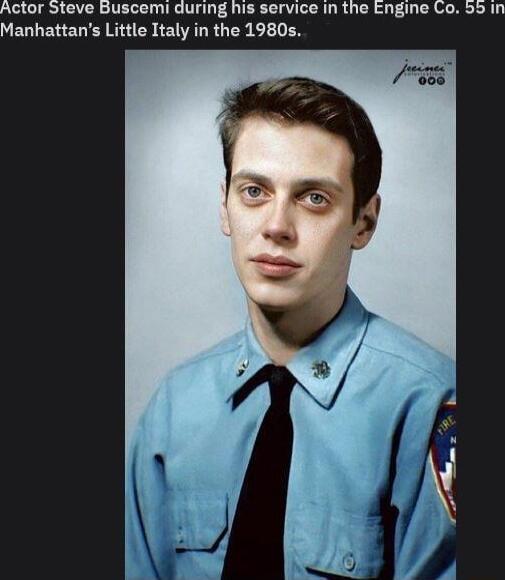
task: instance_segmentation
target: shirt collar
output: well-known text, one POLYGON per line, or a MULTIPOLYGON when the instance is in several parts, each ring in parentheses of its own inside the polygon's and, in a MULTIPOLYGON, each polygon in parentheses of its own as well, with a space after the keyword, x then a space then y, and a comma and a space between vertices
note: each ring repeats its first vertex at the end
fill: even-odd
MULTIPOLYGON (((319 404, 326 408, 330 407, 336 395, 345 374, 363 338, 368 321, 368 313, 351 289, 347 287, 344 303, 338 314, 315 340, 298 351, 286 366, 297 380, 319 404)), ((248 319, 240 343, 233 370, 233 376, 226 384, 226 396, 227 400, 262 368, 272 362, 262 349, 254 333, 250 319, 248 319)))

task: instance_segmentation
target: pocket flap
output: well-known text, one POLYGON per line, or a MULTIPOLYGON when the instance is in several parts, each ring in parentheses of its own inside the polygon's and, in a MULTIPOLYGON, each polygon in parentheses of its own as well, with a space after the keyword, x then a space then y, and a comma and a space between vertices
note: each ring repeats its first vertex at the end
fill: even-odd
POLYGON ((380 517, 365 517, 357 516, 344 512, 337 513, 330 509, 324 509, 314 504, 307 504, 300 508, 295 544, 298 558, 308 572, 312 572, 320 576, 340 576, 345 578, 366 579, 377 578, 380 574, 384 562, 383 557, 383 528, 380 517))
POLYGON ((211 492, 172 492, 172 496, 169 501, 169 510, 173 543, 176 550, 212 550, 222 537, 227 528, 227 498, 226 494, 211 492))

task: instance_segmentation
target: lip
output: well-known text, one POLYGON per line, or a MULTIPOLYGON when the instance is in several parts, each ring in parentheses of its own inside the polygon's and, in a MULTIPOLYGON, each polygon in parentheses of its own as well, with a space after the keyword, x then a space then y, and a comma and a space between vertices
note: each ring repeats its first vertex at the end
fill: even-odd
POLYGON ((259 271, 267 276, 278 277, 283 277, 288 276, 296 272, 302 265, 282 255, 274 256, 264 253, 256 256, 251 259, 255 264, 259 271))

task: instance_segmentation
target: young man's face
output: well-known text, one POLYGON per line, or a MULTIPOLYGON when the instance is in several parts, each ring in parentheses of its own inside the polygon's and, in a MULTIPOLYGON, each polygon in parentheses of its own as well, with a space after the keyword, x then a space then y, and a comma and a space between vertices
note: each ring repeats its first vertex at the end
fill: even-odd
POLYGON ((364 247, 372 234, 373 228, 367 227, 362 217, 353 225, 353 210, 354 190, 351 176, 354 158, 346 139, 309 123, 285 123, 254 116, 244 120, 234 148, 228 197, 223 186, 221 212, 223 234, 231 236, 233 262, 240 280, 250 300, 263 309, 277 311, 290 311, 308 306, 322 310, 331 309, 346 287, 352 249, 364 247))

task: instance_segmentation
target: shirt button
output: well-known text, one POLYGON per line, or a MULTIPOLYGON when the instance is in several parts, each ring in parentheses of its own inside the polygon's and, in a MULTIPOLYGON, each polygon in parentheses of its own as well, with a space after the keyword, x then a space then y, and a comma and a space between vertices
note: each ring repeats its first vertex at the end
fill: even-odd
POLYGON ((238 366, 236 372, 236 376, 240 376, 244 373, 247 368, 249 364, 249 362, 247 358, 245 359, 243 359, 238 366))
POLYGON ((320 379, 325 379, 329 377, 331 373, 331 369, 327 361, 323 360, 314 360, 311 367, 313 372, 313 377, 320 379))
POLYGON ((344 568, 348 571, 352 571, 355 567, 356 563, 354 557, 352 553, 348 553, 344 556, 343 561, 344 568))

